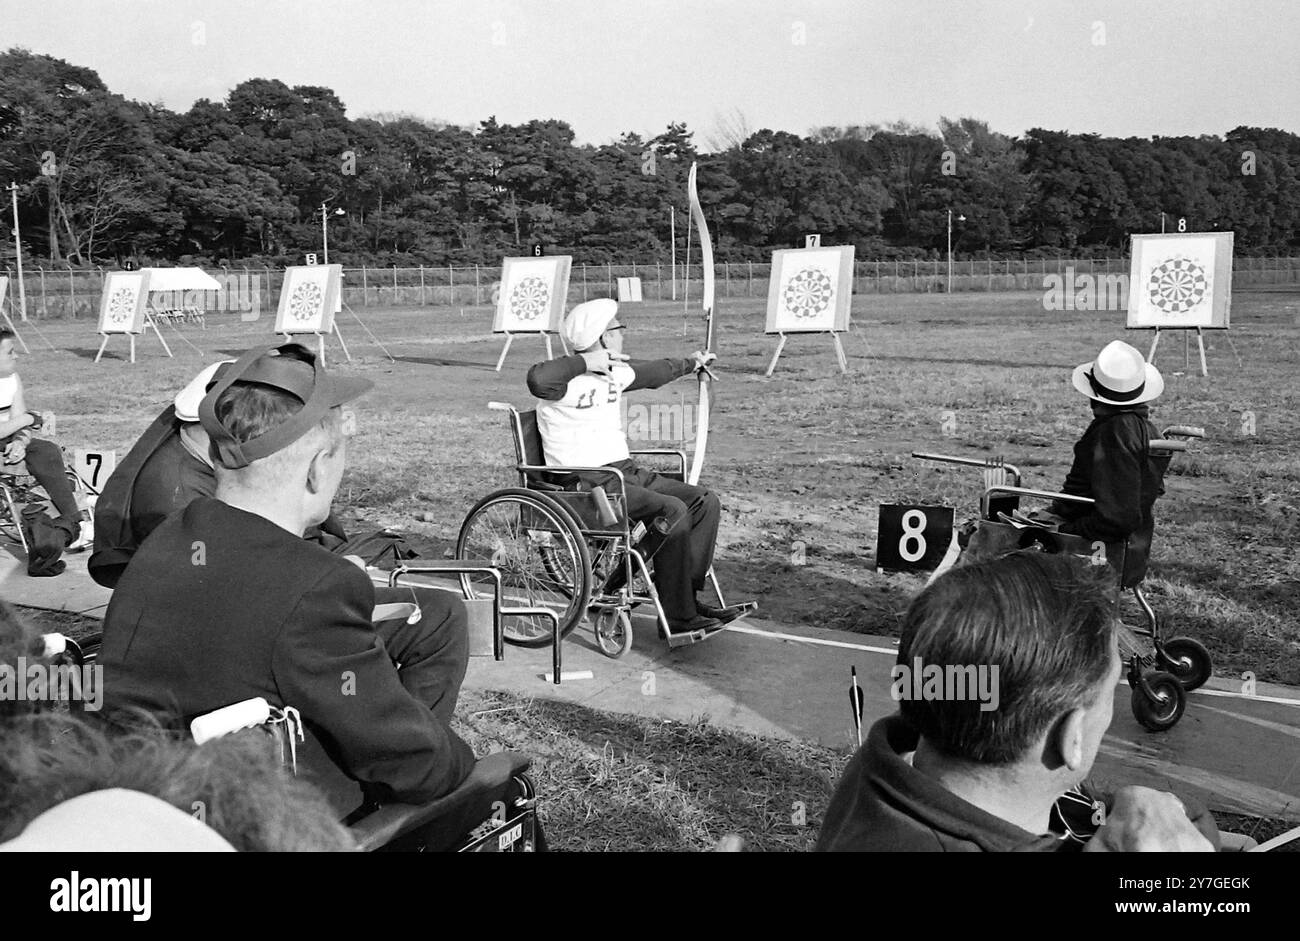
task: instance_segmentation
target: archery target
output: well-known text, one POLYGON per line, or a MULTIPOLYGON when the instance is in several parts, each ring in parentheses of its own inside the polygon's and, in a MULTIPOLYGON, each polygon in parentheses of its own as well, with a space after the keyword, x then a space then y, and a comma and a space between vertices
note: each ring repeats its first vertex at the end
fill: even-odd
POLYGON ((1134 236, 1130 278, 1128 326, 1132 328, 1150 328, 1227 327, 1230 292, 1232 233, 1186 233, 1180 234, 1134 236))
POLYGON ((340 307, 340 293, 341 265, 292 266, 286 269, 281 291, 274 332, 281 334, 325 334, 333 330, 333 315, 340 307))
POLYGON ((101 300, 98 332, 102 334, 143 334, 145 323, 145 309, 148 296, 148 273, 138 272, 111 272, 106 275, 101 300))
POLYGON ((571 256, 505 258, 493 326, 493 332, 524 333, 558 332, 563 317, 567 296, 571 256))
POLYGON ((854 250, 852 246, 832 248, 817 248, 776 251, 773 256, 766 329, 768 333, 841 331, 848 329, 849 321, 854 250))

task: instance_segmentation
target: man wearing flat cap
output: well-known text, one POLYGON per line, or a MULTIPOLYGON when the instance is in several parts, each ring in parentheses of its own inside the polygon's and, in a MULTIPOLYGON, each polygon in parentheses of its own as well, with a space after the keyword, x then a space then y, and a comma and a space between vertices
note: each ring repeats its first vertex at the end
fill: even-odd
MULTIPOLYGON (((536 412, 547 464, 581 467, 617 467, 625 477, 628 516, 646 524, 648 532, 643 551, 653 556, 655 586, 673 635, 708 636, 751 609, 747 604, 717 608, 697 599, 711 565, 720 517, 720 501, 711 491, 642 469, 631 458, 623 425, 621 399, 624 392, 657 388, 710 364, 715 354, 698 352, 684 359, 632 360, 622 353, 622 325, 617 320, 618 304, 612 299, 598 299, 575 306, 562 324, 563 335, 576 354, 534 365, 527 375, 528 390, 541 401, 536 412)), ((600 475, 578 474, 590 485, 607 485, 608 480, 600 475)))
MULTIPOLYGON (((216 479, 215 496, 197 498, 152 530, 123 573, 107 610, 100 662, 105 672, 105 709, 112 715, 138 708, 177 723, 258 696, 277 707, 295 707, 330 760, 374 797, 420 802, 446 795, 469 775, 475 756, 430 706, 418 675, 429 666, 429 641, 415 624, 383 637, 370 622, 376 594, 367 574, 348 560, 302 538, 306 529, 325 520, 344 469, 346 450, 340 406, 369 390, 370 381, 331 376, 305 348, 291 345, 247 352, 227 368, 199 405, 199 419, 209 438, 216 479)), ((342 812, 361 803, 355 789, 345 805, 337 791, 332 795, 342 812)), ((309 777, 328 777, 329 770, 307 763, 309 777)))

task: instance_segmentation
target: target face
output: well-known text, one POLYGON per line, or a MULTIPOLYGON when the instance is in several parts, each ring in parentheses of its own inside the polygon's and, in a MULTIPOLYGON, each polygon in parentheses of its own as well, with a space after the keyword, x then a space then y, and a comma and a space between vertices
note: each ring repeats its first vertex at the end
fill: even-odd
POLYGON ((341 308, 340 299, 342 270, 340 265, 307 265, 287 267, 281 291, 274 332, 287 335, 302 334, 322 334, 332 332, 334 313, 341 308))
POLYGON ((849 326, 853 265, 853 246, 780 250, 774 253, 769 291, 766 333, 801 332, 835 332, 847 330, 849 326))
POLYGON ((1227 328, 1231 291, 1232 233, 1166 233, 1133 236, 1128 295, 1128 328, 1227 328))
POLYGON ((295 288, 290 299, 290 316, 299 323, 307 322, 318 316, 324 301, 323 293, 318 285, 314 283, 308 282, 299 285, 295 288))
POLYGON ((563 319, 568 290, 571 256, 544 256, 540 257, 511 257, 503 259, 502 274, 499 290, 495 292, 496 307, 493 325, 494 332, 519 333, 558 332, 563 319))
POLYGON ((786 311, 796 318, 805 320, 818 317, 828 309, 834 297, 834 284, 826 273, 816 268, 807 268, 800 271, 791 278, 783 291, 783 301, 786 311))
POLYGON ((534 276, 525 278, 516 285, 511 292, 510 307, 512 315, 523 322, 535 322, 546 314, 551 298, 550 285, 544 278, 534 276))
POLYGON ((111 272, 107 274, 101 300, 98 332, 102 334, 113 333, 142 333, 144 328, 144 309, 148 294, 148 278, 145 272, 111 272))
POLYGON ((1153 270, 1148 285, 1150 301, 1154 306, 1167 313, 1174 314, 1184 313, 1194 308, 1205 298, 1208 287, 1208 279, 1205 268, 1188 258, 1175 258, 1161 264, 1153 270))

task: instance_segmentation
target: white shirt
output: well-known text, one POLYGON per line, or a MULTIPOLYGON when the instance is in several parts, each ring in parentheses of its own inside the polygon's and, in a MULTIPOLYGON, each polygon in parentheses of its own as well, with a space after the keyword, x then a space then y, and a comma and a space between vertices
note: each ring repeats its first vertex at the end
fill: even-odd
POLYGON ((609 376, 587 373, 570 380, 563 398, 553 401, 540 401, 537 410, 537 423, 542 438, 545 460, 548 465, 587 466, 602 466, 629 458, 621 405, 622 393, 636 378, 635 371, 624 363, 615 363, 609 376))
POLYGON ((16 394, 18 382, 17 374, 15 373, 9 376, 0 378, 0 422, 9 420, 12 405, 16 394))

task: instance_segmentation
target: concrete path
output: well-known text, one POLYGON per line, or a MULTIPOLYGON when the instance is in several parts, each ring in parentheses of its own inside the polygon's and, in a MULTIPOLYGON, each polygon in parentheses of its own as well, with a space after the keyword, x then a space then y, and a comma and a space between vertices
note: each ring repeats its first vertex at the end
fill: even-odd
MULTIPOLYGON (((575 631, 563 645, 563 675, 590 673, 590 678, 566 678, 559 687, 549 682, 551 650, 507 647, 505 660, 472 659, 465 687, 564 700, 607 711, 687 721, 703 718, 716 725, 766 736, 811 741, 847 752, 856 746, 848 697, 849 667, 856 666, 865 702, 865 726, 897 709, 888 692, 897 646, 894 639, 780 624, 751 617, 703 643, 670 651, 649 618, 634 618, 634 647, 621 661, 601 655, 588 628, 575 631)), ((1093 776, 1106 782, 1139 784, 1191 793, 1216 810, 1281 818, 1300 823, 1300 690, 1261 682, 1250 697, 1231 679, 1217 678, 1189 697, 1187 712, 1176 727, 1167 733, 1147 733, 1132 716, 1128 686, 1117 686, 1113 722, 1104 742, 1093 776)), ((68 557, 68 571, 56 578, 30 579, 16 555, 0 550, 0 598, 21 605, 102 617, 110 593, 91 582, 85 570, 86 553, 68 557)))

